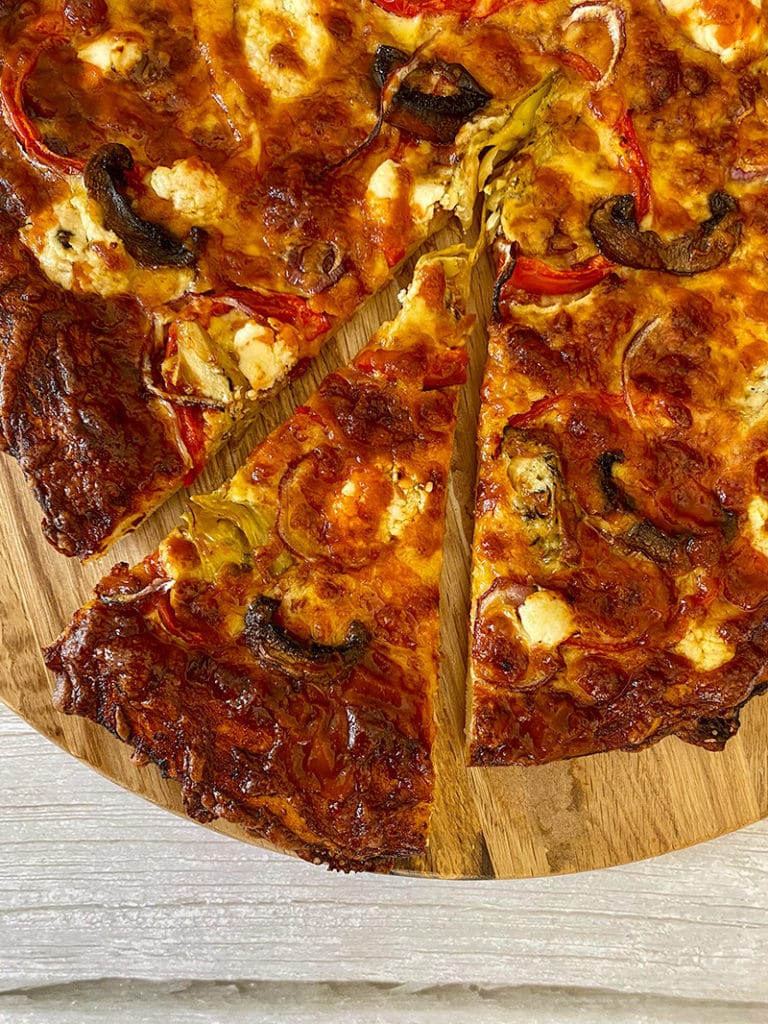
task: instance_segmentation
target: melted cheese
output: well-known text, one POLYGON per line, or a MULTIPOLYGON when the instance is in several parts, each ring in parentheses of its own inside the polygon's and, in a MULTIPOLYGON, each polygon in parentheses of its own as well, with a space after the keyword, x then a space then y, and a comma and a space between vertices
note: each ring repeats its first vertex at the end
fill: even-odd
POLYGON ((210 224, 216 221, 223 215, 226 204, 226 194, 223 186, 210 167, 197 157, 192 157, 187 159, 177 161, 170 167, 160 166, 154 169, 148 177, 149 184, 158 196, 171 202, 177 212, 194 225, 210 224))
POLYGON ((269 88, 274 98, 292 99, 308 95, 315 90, 318 78, 331 53, 333 38, 326 29, 314 4, 309 0, 259 0, 259 2, 237 6, 236 29, 243 39, 246 56, 252 70, 269 88))
POLYGON ((69 182, 69 195, 49 211, 43 211, 38 219, 30 221, 22 231, 22 239, 35 255, 48 278, 68 290, 93 291, 105 296, 111 296, 137 290, 150 302, 168 301, 179 296, 190 287, 194 276, 191 270, 169 268, 141 269, 126 252, 122 242, 117 235, 102 226, 100 207, 88 197, 82 180, 73 177, 69 182))
POLYGON ((680 22, 683 29, 698 46, 718 55, 727 64, 742 56, 755 54, 765 48, 767 40, 760 18, 761 4, 759 0, 672 0, 661 0, 663 8, 680 22))
POLYGON ((550 591, 540 590, 532 594, 519 606, 518 615, 523 632, 530 644, 554 648, 570 636, 574 631, 575 625, 570 607, 562 597, 550 591))
POLYGON ((698 671, 713 671, 721 667, 732 659, 735 653, 735 646, 725 641, 719 634, 715 625, 710 623, 693 624, 681 641, 676 645, 675 650, 690 661, 698 671))
POLYGON ((428 498, 434 487, 431 483, 422 484, 409 477, 402 476, 399 470, 395 468, 392 474, 394 489, 393 497, 385 512, 383 522, 383 529, 386 539, 401 537, 405 531, 419 515, 423 514, 427 506, 428 498))
POLYGON ((276 334, 271 327, 253 321, 249 321, 234 333, 231 342, 231 350, 236 357, 241 371, 248 380, 254 391, 268 390, 283 376, 294 362, 293 351, 276 334))
POLYGON ((96 66, 104 73, 113 72, 126 77, 135 65, 139 63, 144 56, 143 41, 132 35, 124 35, 114 32, 108 32, 90 41, 78 50, 78 55, 81 60, 96 66))
POLYGON ((760 495, 752 498, 748 506, 747 537, 752 547, 768 558, 768 501, 760 495))

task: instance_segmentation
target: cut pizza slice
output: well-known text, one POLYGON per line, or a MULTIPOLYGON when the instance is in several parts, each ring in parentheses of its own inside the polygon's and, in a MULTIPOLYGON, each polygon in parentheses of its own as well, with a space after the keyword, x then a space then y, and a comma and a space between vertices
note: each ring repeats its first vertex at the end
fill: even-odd
POLYGON ((187 813, 201 821, 224 818, 277 846, 342 869, 381 868, 425 849, 433 785, 431 751, 438 648, 438 585, 442 556, 443 523, 458 387, 465 380, 467 338, 474 318, 464 313, 470 264, 465 255, 423 257, 396 320, 382 327, 352 364, 327 376, 314 396, 252 452, 243 468, 218 493, 191 498, 186 521, 138 566, 117 565, 45 657, 57 678, 55 701, 60 710, 96 720, 181 783, 187 813))
POLYGON ((45 512, 45 534, 62 552, 83 558, 98 554, 182 484, 189 484, 223 440, 250 420, 266 395, 304 369, 326 339, 391 278, 395 267, 457 209, 467 227, 477 193, 477 171, 483 149, 506 122, 505 143, 512 151, 531 126, 513 114, 515 105, 552 62, 527 60, 536 40, 442 18, 440 27, 394 16, 367 0, 342 10, 329 0, 179 5, 169 0, 10 7, 0 18, 0 337, 4 386, 0 398, 0 446, 19 460, 45 512))
POLYGON ((735 132, 751 132, 748 111, 736 130, 730 113, 740 102, 740 77, 680 39, 676 20, 637 3, 614 79, 578 111, 564 97, 552 107, 498 209, 500 267, 483 392, 473 564, 469 722, 469 760, 476 765, 533 764, 615 749, 640 749, 671 734, 708 749, 720 749, 738 727, 741 707, 768 684, 768 568, 766 480, 765 325, 765 178, 730 174, 735 132), (645 74, 651 50, 676 70, 677 89, 659 90, 645 74), (692 85, 707 69, 707 100, 692 85))

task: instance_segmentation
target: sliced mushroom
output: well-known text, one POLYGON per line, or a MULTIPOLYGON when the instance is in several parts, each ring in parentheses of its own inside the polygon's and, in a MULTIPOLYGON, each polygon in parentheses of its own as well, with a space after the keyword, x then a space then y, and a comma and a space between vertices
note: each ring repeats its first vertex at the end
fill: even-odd
POLYGON ((299 639, 274 624, 272 620, 279 606, 279 601, 265 596, 252 601, 246 612, 243 638, 247 647, 261 663, 278 669, 296 681, 330 682, 361 660, 371 639, 371 634, 365 625, 355 619, 351 622, 342 644, 338 646, 324 645, 299 639))
MULTIPOLYGON (((407 72, 384 109, 383 120, 396 127, 404 129, 421 139, 441 144, 451 144, 464 123, 487 104, 491 97, 461 64, 436 59, 417 63, 407 72)), ((376 85, 383 90, 392 74, 414 59, 405 52, 390 46, 378 46, 372 65, 372 78, 376 85)))
POLYGON ((730 257, 740 239, 742 224, 737 201, 725 192, 715 192, 708 199, 711 216, 694 229, 666 242, 654 231, 640 231, 637 223, 634 197, 630 195, 613 196, 597 205, 591 215, 589 225, 594 241, 602 254, 617 264, 638 269, 658 270, 682 276, 689 276, 718 267, 730 257))
POLYGON ((122 144, 111 143, 103 146, 89 159, 84 171, 84 181, 88 194, 101 206, 104 227, 114 232, 122 241, 128 253, 143 267, 158 267, 162 266, 189 267, 195 264, 197 256, 161 226, 142 219, 134 211, 129 201, 120 190, 124 183, 124 175, 134 167, 134 161, 129 149, 122 144))
POLYGON ((625 463, 625 454, 621 451, 605 451, 598 456, 595 462, 600 488, 606 500, 608 509, 632 509, 633 505, 631 500, 617 482, 613 474, 613 465, 625 463))
POLYGON ((690 539, 690 534, 675 537, 662 531, 649 520, 645 519, 633 524, 621 538, 630 550, 640 553, 658 565, 676 568, 688 563, 684 548, 690 539))

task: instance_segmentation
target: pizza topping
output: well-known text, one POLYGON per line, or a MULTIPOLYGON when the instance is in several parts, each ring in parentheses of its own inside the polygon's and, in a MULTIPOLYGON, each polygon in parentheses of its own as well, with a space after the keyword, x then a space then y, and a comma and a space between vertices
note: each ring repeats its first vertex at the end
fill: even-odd
POLYGON ((495 284, 493 296, 493 310, 496 317, 502 319, 501 304, 508 296, 511 290, 520 290, 536 296, 558 296, 575 294, 588 290, 605 278, 614 268, 614 264, 600 253, 568 269, 555 268, 535 258, 519 255, 519 245, 514 243, 507 247, 505 259, 495 284))
POLYGON ((523 632, 529 644, 555 648, 574 632, 576 625, 571 608, 562 596, 549 590, 536 590, 524 599, 518 608, 518 615, 523 632))
POLYGON ((698 671, 710 672, 720 668, 733 659, 736 653, 736 645, 727 641, 720 633, 716 623, 692 623, 690 628, 680 641, 675 646, 676 652, 689 660, 698 671))
POLYGON ((63 7, 64 16, 70 24, 86 32, 98 29, 108 20, 108 8, 106 0, 65 0, 63 7))
POLYGON ((302 640, 272 621, 280 605, 280 601, 267 597, 260 597, 253 601, 246 611, 243 635, 244 642, 260 663, 276 668, 297 682, 329 682, 345 673, 362 659, 371 640, 371 633, 364 624, 356 620, 351 622, 341 644, 337 646, 328 645, 302 640))
POLYGON ((171 266, 176 267, 192 267, 196 261, 195 253, 186 248, 163 228, 138 216, 120 189, 124 184, 125 172, 132 171, 134 164, 133 157, 127 147, 117 143, 110 143, 103 146, 89 159, 84 172, 84 181, 89 195, 98 202, 102 210, 104 227, 115 233, 122 241, 127 251, 141 267, 171 266))
POLYGON ((601 253, 607 258, 618 264, 639 269, 659 270, 682 276, 688 276, 716 268, 730 257, 740 239, 742 224, 737 201, 727 193, 715 192, 708 199, 711 216, 695 229, 666 242, 654 231, 640 231, 637 223, 635 198, 631 195, 614 196, 599 203, 592 212, 589 224, 591 233, 601 253))
POLYGON ((346 570, 357 569, 372 562, 379 556, 386 542, 381 536, 382 511, 390 505, 394 495, 394 485, 390 475, 374 460, 365 466, 347 462, 328 446, 321 446, 308 453, 286 470, 280 482, 277 528, 283 542, 295 555, 310 560, 328 559, 346 570))
POLYGON ((601 22, 608 31, 612 49, 609 57, 602 71, 577 52, 568 54, 578 60, 577 68, 586 78, 594 83, 594 88, 598 90, 607 85, 613 78, 616 66, 622 55, 626 44, 625 12, 618 4, 599 0, 586 0, 574 7, 563 26, 564 32, 571 26, 587 22, 601 22))
POLYGON ((158 578, 138 590, 128 592, 113 590, 98 592, 99 600, 106 605, 126 605, 136 603, 159 593, 164 593, 172 588, 174 581, 170 579, 158 578))
MULTIPOLYGON (((197 321, 181 320, 170 325, 167 352, 161 368, 162 378, 172 393, 163 395, 176 404, 205 406, 210 408, 225 409, 237 396, 247 391, 248 383, 235 362, 222 347, 214 343, 209 333, 197 321)), ((149 390, 158 393, 150 385, 149 390)))
POLYGON ((161 166, 154 168, 148 178, 149 185, 158 196, 171 202, 177 212, 192 224, 211 224, 218 220, 224 213, 226 206, 226 193, 220 181, 207 164, 199 158, 194 156, 176 162, 170 167, 161 166))
POLYGON ((628 548, 643 555, 659 565, 676 568, 685 567, 689 561, 685 552, 685 546, 692 536, 688 533, 675 538, 661 530, 649 520, 645 519, 635 523, 623 534, 621 538, 628 548))
POLYGON ((92 40, 78 50, 78 55, 80 59, 96 66, 103 72, 112 72, 126 77, 143 58, 146 41, 136 33, 126 34, 108 32, 92 40))
MULTIPOLYGON (((176 558, 175 577, 202 574, 207 581, 212 581, 228 566, 246 567, 251 563, 254 555, 268 540, 273 522, 272 513, 251 502, 235 500, 220 493, 192 496, 189 500, 189 512, 184 516, 185 524, 181 529, 182 536, 194 545, 197 563, 181 566, 176 558)), ((169 558, 169 564, 175 559, 169 558)))
POLYGON ((726 63, 732 62, 747 53, 758 53, 760 46, 764 47, 765 39, 760 17, 761 5, 760 0, 718 0, 703 3, 699 0, 660 0, 662 7, 679 21, 692 40, 700 47, 718 55, 726 63))
POLYGON ((23 51, 16 59, 15 64, 6 57, 0 70, 0 111, 5 122, 27 154, 40 165, 64 175, 75 175, 81 173, 85 162, 69 155, 60 141, 45 140, 34 120, 25 110, 25 88, 27 81, 33 73, 42 55, 65 41, 61 36, 62 26, 57 22, 42 18, 29 29, 30 38, 40 37, 41 41, 30 51, 23 51))
MULTIPOLYGON (((316 5, 308 0, 258 0, 258 2, 225 4, 223 9, 229 8, 229 18, 234 17, 236 33, 242 40, 245 54, 251 69, 268 88, 273 97, 280 100, 296 99, 312 93, 316 87, 317 77, 334 48, 335 39, 324 25, 316 5)), ((204 5, 207 21, 211 16, 209 7, 204 5)))
POLYGON ((428 61, 414 63, 414 57, 394 47, 381 45, 377 48, 372 67, 372 78, 382 91, 382 98, 398 69, 407 69, 407 73, 397 81, 396 88, 383 105, 383 120, 422 139, 440 144, 451 144, 459 130, 470 118, 487 104, 491 97, 477 82, 461 64, 446 62, 439 58, 428 61))
POLYGON ((318 294, 328 289, 341 279, 345 271, 345 258, 339 246, 333 241, 315 240, 292 248, 288 251, 286 259, 287 263, 286 277, 289 282, 307 294, 318 294))

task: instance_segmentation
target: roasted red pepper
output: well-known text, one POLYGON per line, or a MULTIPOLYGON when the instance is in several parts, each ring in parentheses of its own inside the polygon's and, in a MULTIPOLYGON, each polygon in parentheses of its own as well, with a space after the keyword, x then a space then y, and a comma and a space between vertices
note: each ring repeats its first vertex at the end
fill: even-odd
POLYGON ((591 288, 609 274, 614 267, 612 263, 599 253, 576 266, 567 270, 556 269, 537 259, 518 255, 511 272, 502 285, 501 290, 502 297, 507 290, 520 289, 533 295, 552 296, 574 294, 591 288))
POLYGON ((27 154, 39 164, 65 175, 74 175, 82 173, 86 161, 56 153, 44 143, 38 127, 24 109, 24 94, 25 84, 34 71, 43 52, 67 43, 62 24, 57 19, 43 18, 28 29, 29 40, 40 40, 31 43, 30 47, 19 51, 15 58, 7 56, 0 72, 0 111, 5 122, 27 154))
POLYGON ((205 421, 203 410, 197 406, 174 406, 179 428, 184 445, 189 454, 192 464, 182 482, 184 487, 189 487, 204 468, 206 452, 205 421))
POLYGON ((428 390, 464 384, 467 376, 468 354, 467 350, 463 348, 449 350, 441 353, 438 357, 427 366, 423 381, 423 390, 428 390))
POLYGON ((305 299, 292 295, 276 293, 265 293, 241 289, 234 290, 209 298, 203 297, 200 303, 210 302, 210 316, 221 315, 233 307, 237 307, 262 320, 273 319, 296 327, 307 341, 312 341, 331 329, 332 322, 326 314, 312 310, 305 299))
POLYGON ((614 127, 618 134, 618 142, 620 149, 619 163, 623 170, 629 175, 633 182, 632 191, 635 201, 636 218, 640 220, 649 212, 651 203, 650 173, 649 168, 639 143, 630 113, 626 111, 617 121, 614 127))

